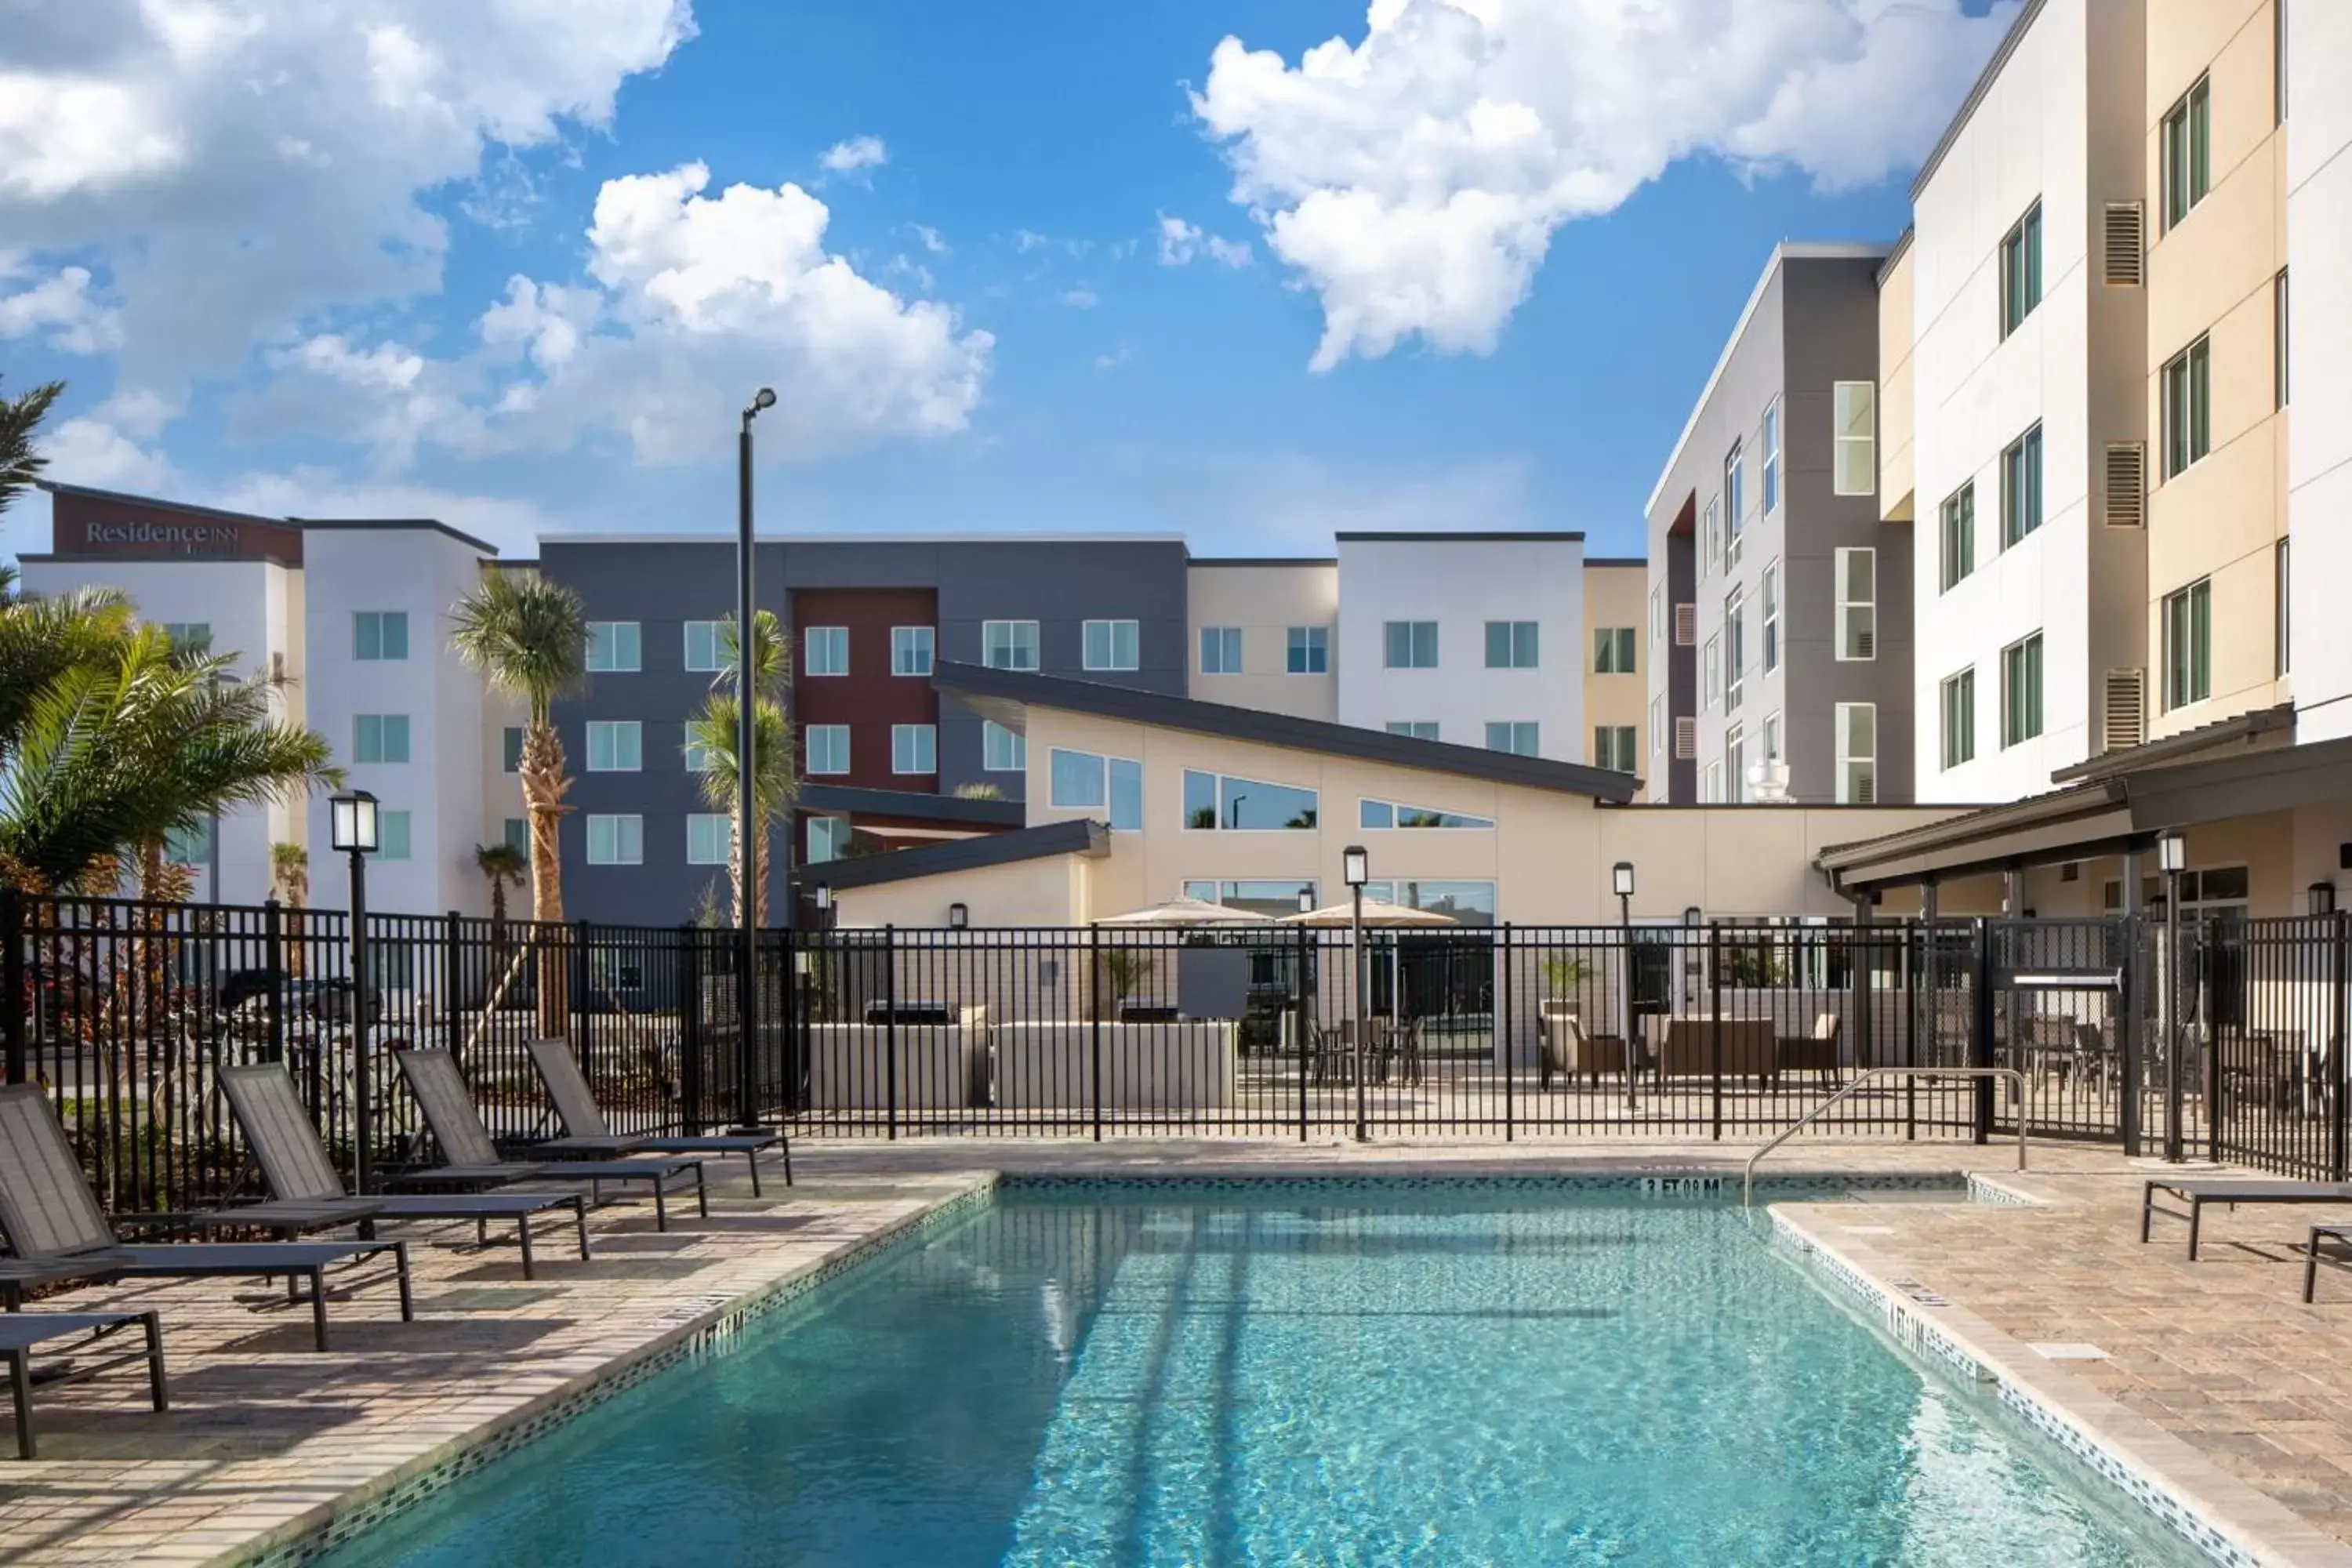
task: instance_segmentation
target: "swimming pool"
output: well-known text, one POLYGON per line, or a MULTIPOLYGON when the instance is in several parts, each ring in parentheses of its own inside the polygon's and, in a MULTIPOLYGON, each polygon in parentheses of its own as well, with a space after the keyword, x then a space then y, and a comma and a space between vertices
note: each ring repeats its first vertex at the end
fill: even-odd
POLYGON ((1947 1565, 2188 1563, 2197 1559, 1993 1411, 1921 1371, 1816 1289, 1732 1201, 1528 1185, 1289 1187, 1012 1189, 967 1220, 892 1250, 757 1324, 726 1352, 654 1378, 331 1554, 334 1568, 676 1564, 1253 1564, 1256 1563, 1947 1565))

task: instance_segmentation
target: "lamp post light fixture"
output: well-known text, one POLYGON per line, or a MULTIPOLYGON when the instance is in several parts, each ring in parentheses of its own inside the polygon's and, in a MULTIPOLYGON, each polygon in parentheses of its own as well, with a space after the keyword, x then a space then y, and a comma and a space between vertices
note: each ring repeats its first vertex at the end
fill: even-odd
POLYGON ((1686 908, 1684 912, 1682 923, 1685 929, 1694 930, 1698 929, 1703 923, 1703 912, 1700 907, 1693 905, 1686 908))
POLYGON ((1297 895, 1297 911, 1302 914, 1311 913, 1316 907, 1315 889, 1310 885, 1300 887, 1297 895))
POLYGON ((366 939, 365 857, 380 848, 380 817, 377 797, 365 790, 352 790, 331 796, 331 847, 349 857, 349 898, 350 971, 353 989, 352 1005, 352 1079, 355 1102, 354 1192, 364 1194, 372 1188, 373 1093, 369 1044, 371 988, 366 939))
POLYGON ((2165 1161, 2177 1163, 2184 1160, 2184 1086, 2179 1017, 2180 940, 2179 935, 2179 881, 2186 864, 2186 838, 2178 830, 2166 830, 2155 839, 2158 868, 2166 879, 2164 973, 2159 995, 2161 1010, 2160 1027, 2166 1048, 2165 1161))
POLYGON ((1343 879, 1352 892, 1352 955, 1355 970, 1355 1024, 1353 1047, 1353 1063, 1356 1090, 1356 1138, 1360 1142, 1369 1141, 1366 1077, 1366 1038, 1370 1026, 1370 973, 1364 949, 1362 908, 1365 886, 1369 879, 1369 852, 1363 846, 1349 846, 1343 850, 1343 879))
POLYGON ((813 902, 818 913, 820 929, 830 929, 834 898, 828 882, 819 881, 814 886, 813 891, 813 902))
POLYGON ((1622 942, 1620 999, 1621 1047, 1625 1075, 1626 1108, 1630 1112, 1637 1108, 1635 1079, 1637 1063, 1633 994, 1633 952, 1629 904, 1635 889, 1635 867, 1631 861, 1618 861, 1612 868, 1612 889, 1620 903, 1622 942))
POLYGON ((2312 915, 2320 916, 2333 915, 2337 908, 2336 885, 2330 881, 2316 881, 2308 888, 2308 910, 2312 915))
POLYGON ((761 386, 741 413, 739 433, 739 485, 736 683, 738 709, 737 759, 737 828, 740 848, 742 886, 740 935, 738 1123, 746 1130, 755 1127, 759 1110, 755 1082, 759 1012, 757 908, 765 868, 755 822, 754 783, 756 773, 755 626, 752 422, 761 412, 775 405, 774 391, 761 386))

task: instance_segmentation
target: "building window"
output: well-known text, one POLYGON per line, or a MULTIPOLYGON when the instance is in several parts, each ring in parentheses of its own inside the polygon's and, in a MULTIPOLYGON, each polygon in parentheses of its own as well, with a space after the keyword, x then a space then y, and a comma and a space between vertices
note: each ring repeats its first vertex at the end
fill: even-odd
POLYGON ((1948 591, 1972 574, 1974 565, 1974 489, 1972 479, 1939 504, 1940 571, 1939 575, 1940 591, 1948 591))
POLYGON ((2290 540, 2281 538, 2274 546, 2274 668, 2277 678, 2285 678, 2291 671, 2291 570, 2290 540))
POLYGON ((814 865, 840 859, 848 853, 854 836, 852 818, 841 816, 813 816, 807 821, 806 864, 814 865))
POLYGON ((1832 399, 1833 443, 1833 493, 1843 496, 1869 496, 1875 492, 1874 418, 1875 387, 1874 382, 1835 382, 1832 399))
POLYGON ((1024 735, 992 721, 983 721, 983 769, 993 772, 1024 772, 1026 766, 1026 743, 1024 735))
POLYGON ((207 815, 184 826, 171 828, 165 837, 164 858, 171 863, 185 866, 200 867, 208 866, 212 858, 215 835, 213 818, 207 815))
POLYGON ((354 614, 354 659, 361 661, 404 661, 408 657, 408 617, 406 612, 361 611, 354 614))
POLYGON ((408 809, 379 811, 379 848, 374 858, 390 861, 406 861, 413 858, 413 815, 408 809))
POLYGON ((809 774, 845 774, 850 772, 851 742, 849 726, 845 724, 812 724, 805 727, 804 747, 809 774))
POLYGON ((592 865, 637 865, 643 863, 642 816, 635 815, 592 815, 586 817, 588 863, 592 865))
POLYGON ((1433 829, 1491 830, 1496 826, 1492 819, 1367 798, 1360 800, 1360 827, 1370 829, 1433 829))
POLYGON ((1745 650, 1744 590, 1735 588, 1726 600, 1724 635, 1726 710, 1731 712, 1739 707, 1744 690, 1745 650))
POLYGON ((1727 802, 1738 805, 1745 801, 1745 739, 1743 726, 1734 723, 1727 731, 1725 743, 1725 768, 1727 802))
POLYGON ((1039 667, 1039 624, 1034 620, 983 621, 983 664, 990 668, 1016 670, 1035 671, 1039 667))
POLYGON ((717 770, 719 763, 719 754, 716 749, 694 741, 690 728, 688 736, 682 746, 682 760, 684 771, 693 774, 717 770))
POLYGON ((586 668, 592 672, 634 672, 641 669, 641 626, 636 621, 592 621, 587 623, 586 668))
POLYGON ((1050 801, 1055 807, 1101 810, 1115 831, 1140 831, 1142 824, 1141 769, 1139 762, 1054 747, 1049 755, 1050 801))
POLYGON ((727 865, 730 859, 731 817, 725 814, 689 814, 687 818, 687 864, 700 866, 727 865))
POLYGON ((1761 760, 1768 763, 1777 763, 1782 760, 1781 740, 1782 720, 1780 713, 1767 715, 1762 727, 1762 746, 1761 760))
POLYGON ((1722 762, 1718 760, 1708 763, 1706 767, 1703 797, 1704 804, 1722 804, 1726 795, 1725 778, 1722 762))
POLYGON ((2038 632, 2003 649, 2001 687, 2002 745, 2008 749, 2042 734, 2043 722, 2042 685, 2043 638, 2038 632))
POLYGON ((1183 775, 1183 823, 1189 830, 1312 830, 1318 826, 1318 794, 1314 790, 1187 769, 1183 775))
POLYGON ((811 626, 803 629, 803 658, 802 674, 808 677, 845 677, 850 673, 847 627, 844 626, 811 626))
POLYGON ((893 677, 929 677, 934 671, 936 650, 936 629, 929 626, 893 626, 891 633, 892 673, 893 677))
POLYGON ((1291 626, 1286 633, 1286 673, 1319 675, 1328 672, 1328 628, 1324 626, 1291 626))
POLYGON ((2002 240, 2000 254, 2000 290, 2001 336, 2005 338, 2015 331, 2034 310, 2042 295, 2042 205, 2038 199, 2002 240))
POLYGON ((1139 668, 1139 622, 1133 620, 1088 620, 1083 623, 1082 663, 1085 669, 1092 671, 1134 671, 1139 668))
POLYGON ((1593 765, 1600 768, 1630 773, 1639 773, 1642 765, 1636 751, 1637 732, 1635 726, 1597 726, 1594 731, 1593 765))
POLYGON ((1649 636, 1654 647, 1662 644, 1665 638, 1666 626, 1663 584, 1651 587, 1648 599, 1649 636))
POLYGON ((929 774, 937 772, 936 743, 936 727, 929 724, 893 724, 892 729, 892 770, 895 774, 929 774))
POLYGON ((525 730, 518 726, 507 726, 502 729, 502 750, 501 771, 509 773, 519 773, 525 740, 525 730))
POLYGON ((210 653, 212 642, 212 626, 207 623, 161 623, 172 653, 178 655, 195 656, 210 653))
POLYGON ((587 755, 586 769, 590 772, 635 772, 642 770, 642 724, 636 721, 591 721, 586 724, 587 755))
POLYGON ((1779 399, 1775 398, 1766 408, 1762 420, 1761 510, 1769 516, 1779 505, 1780 466, 1780 411, 1779 399))
POLYGON ((2163 198, 2167 228, 2180 223, 2205 196, 2210 187, 2210 81, 2202 77, 2163 118, 2161 138, 2163 198))
POLYGON ((1385 730, 1388 734, 1434 742, 1439 739, 1439 725, 1437 721, 1404 721, 1386 722, 1385 730))
POLYGON ((1702 570, 1702 577, 1720 570, 1722 565, 1723 545, 1719 498, 1710 498, 1706 510, 1704 521, 1705 556, 1702 570))
POLYGON ((359 714, 354 717, 353 761, 360 763, 407 763, 410 760, 410 721, 407 715, 359 714))
POLYGON ((1744 453, 1741 444, 1735 442, 1724 462, 1724 483, 1726 531, 1726 568, 1737 565, 1739 560, 1744 520, 1744 453))
POLYGON ((2003 549, 2014 547, 2042 524, 2042 430, 2038 423, 2003 451, 2001 458, 2001 515, 2003 549))
POLYGON ((1723 684, 1720 634, 1709 637, 1704 647, 1703 655, 1704 676, 1703 705, 1706 710, 1712 710, 1721 700, 1723 684))
POLYGON ((530 852, 530 826, 527 818, 504 818, 502 822, 502 841, 510 847, 526 854, 530 852))
POLYGON ((2210 342, 2201 337, 2166 364, 2162 372, 2165 478, 2172 479, 2203 458, 2210 451, 2210 342))
POLYGON ((1486 745, 1488 750, 1532 757, 1539 754, 1538 737, 1539 727, 1536 722, 1516 721, 1488 721, 1486 726, 1486 745))
POLYGON ((1438 626, 1435 621, 1391 621, 1384 623, 1384 666, 1390 668, 1434 668, 1438 663, 1438 626))
POLYGON ((1637 627, 1601 627, 1595 630, 1594 673, 1599 674, 1637 674, 1637 627))
POLYGON ((688 672, 718 672, 724 667, 722 631, 727 623, 717 620, 689 620, 683 624, 683 668, 688 672))
POLYGON ((1868 661, 1875 658, 1875 550, 1869 548, 1840 548, 1834 551, 1837 628, 1836 658, 1841 661, 1868 661))
POLYGON ((1233 626, 1204 626, 1200 629, 1200 671, 1204 675, 1235 675, 1243 673, 1243 628, 1233 626))
POLYGON ((1485 624, 1486 666, 1490 668, 1536 668, 1538 664, 1538 626, 1533 621, 1489 621, 1485 624))
POLYGON ((1973 666, 1943 679, 1940 684, 1941 768, 1947 771, 1972 761, 1975 755, 1974 731, 1975 702, 1973 666))
POLYGON ((1654 754, 1662 753, 1666 750, 1666 718, 1664 695, 1661 693, 1652 697, 1649 706, 1650 750, 1654 754))
POLYGON ((2288 405, 2290 392, 2289 368, 2290 361, 2290 314, 2289 273, 2283 268, 2273 279, 2274 406, 2282 410, 2288 405))
POLYGON ((2210 583, 2205 578, 2164 597, 2162 608, 2163 700, 2168 710, 2206 700, 2210 695, 2210 583))
POLYGON ((1875 704, 1867 703, 1837 703, 1833 711, 1836 746, 1836 802, 1847 805, 1873 805, 1876 801, 1875 749, 1875 704))
POLYGON ((1780 651, 1780 589, 1779 563, 1774 563, 1766 567, 1761 579, 1762 603, 1762 670, 1769 675, 1779 668, 1780 651))

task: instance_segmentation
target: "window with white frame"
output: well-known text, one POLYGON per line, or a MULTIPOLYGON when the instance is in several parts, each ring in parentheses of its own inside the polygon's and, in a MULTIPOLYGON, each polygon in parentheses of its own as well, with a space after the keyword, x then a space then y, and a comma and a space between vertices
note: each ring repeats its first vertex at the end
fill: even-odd
POLYGON ((719 766, 719 755, 716 749, 698 742, 693 738, 693 731, 689 727, 682 749, 682 760, 684 770, 691 774, 713 771, 719 766))
MULTIPOLYGON (((213 856, 215 836, 213 819, 207 816, 168 830, 165 837, 164 858, 172 864, 194 867, 208 867, 213 856)), ((381 820, 384 814, 379 811, 379 856, 382 845, 381 820)))
POLYGON ((1439 739, 1439 722, 1435 721, 1392 721, 1385 722, 1385 731, 1389 734, 1421 740, 1435 741, 1439 739))
POLYGON ((1039 623, 1034 620, 991 620, 982 622, 983 664, 988 668, 1032 671, 1039 668, 1039 623))
POLYGON ((409 645, 407 613, 396 611, 362 611, 354 613, 354 658, 359 661, 404 661, 407 659, 409 645))
POLYGON ((1026 742, 1024 735, 993 721, 983 721, 983 769, 992 772, 1022 772, 1026 768, 1026 742))
POLYGON ((1113 831, 1140 831, 1142 825, 1142 774, 1139 762, 1055 747, 1049 752, 1049 800, 1055 807, 1101 811, 1113 831))
POLYGON ((2161 628, 2164 705, 2168 711, 2209 699, 2210 680, 2210 578, 2200 580, 2165 596, 2162 605, 2161 628))
POLYGON ((1086 620, 1083 625, 1082 653, 1083 668, 1092 671, 1133 671, 1139 667, 1139 622, 1127 619, 1086 620))
POLYGON ((1650 750, 1654 754, 1664 752, 1667 744, 1665 700, 1664 693, 1652 696, 1649 705, 1650 750))
POLYGON ((808 818, 806 860, 809 865, 822 864, 843 858, 849 851, 854 837, 852 818, 842 816, 814 816, 808 818))
POLYGON ((1778 712, 1766 716, 1761 728, 1761 749, 1760 760, 1768 763, 1776 763, 1783 761, 1782 742, 1783 717, 1778 712))
POLYGON ((391 861, 405 861, 412 858, 413 814, 404 810, 383 810, 379 814, 379 847, 374 858, 391 861))
POLYGON ((635 621, 589 621, 587 625, 585 668, 592 672, 633 672, 641 669, 641 624, 635 621))
POLYGON ((929 626, 893 626, 891 633, 892 673, 893 677, 929 677, 934 671, 936 650, 936 628, 929 626))
POLYGON ((1650 639, 1654 647, 1663 644, 1665 637, 1666 624, 1663 584, 1651 587, 1648 599, 1650 639))
POLYGON ((1391 668, 1433 668, 1438 666, 1438 626, 1435 621, 1388 621, 1383 625, 1384 667, 1391 668))
POLYGON ((1725 768, 1727 803, 1739 804, 1745 800, 1746 744, 1744 726, 1735 723, 1727 728, 1725 739, 1725 768))
POLYGON ((2003 239, 2000 251, 2000 334, 2004 339, 2017 330, 2038 304, 2042 294, 2042 203, 2037 199, 2003 239))
POLYGON ((1243 673, 1243 628, 1236 626, 1202 626, 1199 634, 1200 672, 1204 675, 1235 675, 1243 673))
POLYGON ((2210 450, 2210 340, 2202 336, 2164 365, 2161 375, 2164 429, 2163 448, 2165 479, 2173 479, 2206 457, 2210 450))
POLYGON ((1703 647, 1703 708, 1711 711, 1722 700, 1722 676, 1721 638, 1719 633, 1709 637, 1703 647))
POLYGON ((2160 127, 2163 207, 2167 229, 2179 224, 2209 194, 2210 153, 2210 90, 2209 79, 2200 78, 2166 114, 2160 127))
POLYGON ((1313 830, 1318 824, 1318 795, 1313 789, 1187 769, 1182 776, 1184 827, 1191 830, 1313 830))
POLYGON ((1834 705, 1833 726, 1835 738, 1836 798, 1838 804, 1868 805, 1876 803, 1876 705, 1870 703, 1839 703, 1834 705))
POLYGON ((643 818, 637 815, 591 815, 586 817, 587 860, 590 865, 637 865, 643 862, 643 818))
POLYGON ((699 866, 716 866, 729 864, 732 819, 725 813, 697 813, 687 816, 687 864, 699 866))
POLYGON ((1293 626, 1286 628, 1286 673, 1297 675, 1321 675, 1328 672, 1328 626, 1293 626))
POLYGON ((1642 766, 1636 749, 1637 732, 1635 726, 1601 725, 1594 728, 1593 766, 1630 773, 1640 773, 1642 766))
POLYGON ((1941 723, 1941 769, 1948 771, 1973 761, 1975 754, 1974 721, 1975 712, 1974 670, 1972 666, 1944 679, 1940 684, 1939 702, 1941 723))
POLYGON ((1939 504, 1939 591, 1948 591, 1973 573, 1974 562, 1974 487, 1971 479, 1939 504))
POLYGON ((1706 804, 1721 804, 1725 798, 1725 780, 1722 762, 1718 760, 1707 763, 1704 774, 1703 799, 1706 804))
POLYGON ((850 772, 851 742, 850 726, 844 724, 811 724, 804 728, 804 747, 807 773, 813 775, 845 774, 850 772))
POLYGON ((2004 550, 2014 546, 2041 527, 2042 521, 2042 429, 2038 422, 2001 453, 2002 498, 2002 531, 2004 550))
POLYGON ((688 620, 683 625, 683 668, 688 672, 716 672, 724 668, 723 629, 728 623, 718 620, 688 620))
POLYGON ((1493 820, 1474 816, 1369 798, 1360 799, 1360 828, 1378 830, 1425 829, 1491 830, 1496 826, 1493 820))
POLYGON ((1486 745, 1488 750, 1525 756, 1539 756, 1538 723, 1528 721, 1490 721, 1486 724, 1486 745))
POLYGON ((1637 630, 1633 627, 1595 627, 1593 671, 1597 674, 1637 674, 1637 630))
POLYGON ((410 762, 410 719, 404 714, 355 714, 353 761, 360 763, 400 764, 410 762))
POLYGON ((1744 692, 1745 648, 1744 589, 1735 588, 1726 599, 1724 629, 1726 672, 1726 711, 1738 710, 1744 692))
POLYGON ((847 627, 834 626, 813 626, 803 628, 803 660, 801 673, 807 677, 845 677, 850 673, 847 627))
POLYGON ((1485 624, 1486 667, 1489 668, 1534 668, 1538 667, 1538 625, 1533 621, 1489 621, 1485 624))
POLYGON ((1832 393, 1833 461, 1832 493, 1843 496, 1868 496, 1875 493, 1875 384, 1868 381, 1834 382, 1832 393))
POLYGON ((586 724, 586 769, 590 772, 635 772, 642 770, 642 723, 635 721, 592 721, 586 724))
POLYGON ((1780 569, 1778 562, 1766 565, 1761 578, 1762 615, 1762 671, 1769 676, 1779 668, 1780 655, 1780 569))
POLYGON ((207 623, 161 623, 172 653, 183 655, 200 655, 210 652, 213 638, 212 626, 207 623))
POLYGON ((1779 505, 1780 468, 1780 403, 1776 397, 1766 408, 1762 418, 1761 510, 1769 516, 1779 505))
POLYGON ((1719 498, 1710 497, 1704 514, 1704 558, 1701 572, 1703 577, 1721 570, 1723 547, 1719 498))
POLYGON ((1741 443, 1735 442, 1724 461, 1724 480, 1726 550, 1726 568, 1736 566, 1739 560, 1744 521, 1744 452, 1741 443))
POLYGON ((2002 653, 2001 683, 2002 743, 2005 750, 2042 734, 2043 721, 2042 667, 2042 635, 2037 632, 2004 648, 2002 653))
POLYGON ((1871 661, 1876 658, 1875 624, 1876 593, 1874 548, 1837 548, 1833 555, 1837 643, 1834 656, 1838 661, 1871 661))
POLYGON ((892 729, 892 770, 895 774, 929 774, 937 772, 936 743, 936 727, 930 724, 893 724, 892 729))

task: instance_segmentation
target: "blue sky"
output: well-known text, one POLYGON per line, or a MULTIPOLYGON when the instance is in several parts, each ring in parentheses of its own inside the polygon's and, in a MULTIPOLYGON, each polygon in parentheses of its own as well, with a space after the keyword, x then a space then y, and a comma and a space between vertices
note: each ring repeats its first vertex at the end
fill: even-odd
MULTIPOLYGON (((279 0, 119 0, 121 38, 57 22, 0 21, 0 55, 32 64, 0 88, 1 224, 0 339, 5 385, 66 377, 54 477, 272 512, 437 514, 526 554, 532 530, 712 531, 731 527, 731 411, 764 379, 787 396, 761 426, 763 530, 1181 530, 1205 553, 1320 552, 1335 527, 1583 528, 1597 553, 1639 551, 1639 509, 1748 289, 1778 238, 1891 239, 1905 224, 1906 177, 2011 12, 1973 1, 1788 0, 1769 37, 1723 0, 1649 0, 1645 37, 1551 1, 1252 0, 997 5, 744 0, 354 0, 334 21, 294 23, 279 0), (93 90, 120 153, 40 143, 6 98, 93 90)), ((0 518, 0 549, 45 544, 43 504, 0 518)))

